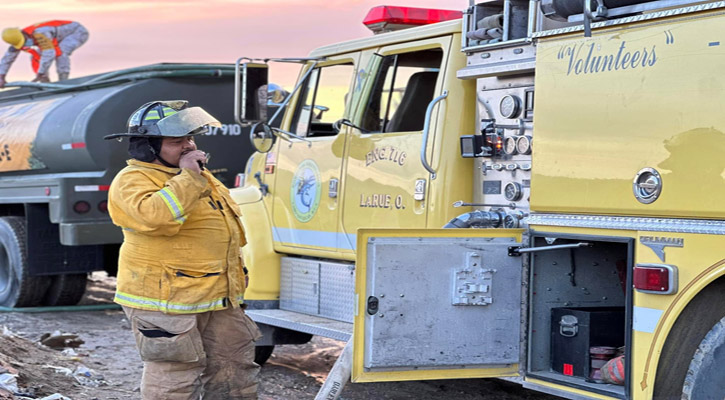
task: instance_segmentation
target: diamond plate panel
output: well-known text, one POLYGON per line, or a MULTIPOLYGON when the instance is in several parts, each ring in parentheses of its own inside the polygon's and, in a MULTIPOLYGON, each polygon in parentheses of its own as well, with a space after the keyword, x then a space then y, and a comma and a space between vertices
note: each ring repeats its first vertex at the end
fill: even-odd
POLYGON ((281 259, 280 309, 287 310, 316 315, 319 314, 319 275, 320 263, 315 261, 298 259, 286 257, 281 259))
POLYGON ((354 314, 354 290, 355 282, 354 265, 322 262, 320 265, 320 315, 334 320, 351 323, 353 322, 354 314))
POLYGON ((363 298, 376 297, 379 301, 379 310, 373 315, 366 314, 363 367, 372 370, 382 370, 413 367, 422 368, 473 368, 485 366, 508 366, 519 361, 521 310, 521 258, 508 256, 508 247, 521 244, 510 238, 450 238, 374 237, 367 244, 367 291, 363 298), (492 301, 483 307, 451 305, 451 292, 454 287, 452 280, 457 276, 454 271, 466 270, 470 264, 471 271, 482 269, 497 271, 485 290, 492 301), (472 263, 471 258, 478 258, 480 262, 472 263))

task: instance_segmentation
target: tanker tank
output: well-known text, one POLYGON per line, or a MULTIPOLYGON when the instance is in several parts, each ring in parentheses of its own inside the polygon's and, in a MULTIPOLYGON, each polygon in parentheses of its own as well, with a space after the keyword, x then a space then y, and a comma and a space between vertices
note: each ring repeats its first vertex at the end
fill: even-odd
POLYGON ((223 124, 197 139, 198 147, 212 155, 207 168, 229 187, 252 153, 245 130, 233 121, 234 66, 225 64, 157 64, 64 81, 60 84, 24 84, 19 89, 0 91, 0 214, 0 252, 8 255, 0 265, 0 306, 17 307, 22 306, 74 304, 82 296, 88 272, 103 269, 114 272, 122 235, 120 229, 112 224, 106 208, 107 191, 115 174, 126 165, 127 146, 102 139, 104 135, 125 131, 127 119, 136 108, 149 101, 182 99, 205 109, 223 124))

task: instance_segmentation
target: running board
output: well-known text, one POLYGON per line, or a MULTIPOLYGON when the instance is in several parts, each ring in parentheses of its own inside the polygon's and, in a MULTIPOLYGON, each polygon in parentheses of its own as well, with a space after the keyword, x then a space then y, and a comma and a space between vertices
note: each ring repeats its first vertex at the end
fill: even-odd
POLYGON ((351 338, 353 329, 353 324, 334 320, 322 317, 305 314, 297 312, 276 309, 256 310, 246 309, 246 314, 257 323, 284 328, 292 330, 330 338, 343 341, 347 341, 351 338))

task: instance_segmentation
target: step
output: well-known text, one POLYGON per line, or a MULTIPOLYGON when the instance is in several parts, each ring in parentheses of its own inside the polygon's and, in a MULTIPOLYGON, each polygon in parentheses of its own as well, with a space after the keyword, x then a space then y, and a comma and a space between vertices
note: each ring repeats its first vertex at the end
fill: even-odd
POLYGON ((343 341, 347 341, 351 338, 353 329, 353 324, 334 320, 322 317, 291 311, 277 309, 253 310, 247 310, 245 311, 248 316, 258 323, 284 328, 292 330, 330 338, 343 341))

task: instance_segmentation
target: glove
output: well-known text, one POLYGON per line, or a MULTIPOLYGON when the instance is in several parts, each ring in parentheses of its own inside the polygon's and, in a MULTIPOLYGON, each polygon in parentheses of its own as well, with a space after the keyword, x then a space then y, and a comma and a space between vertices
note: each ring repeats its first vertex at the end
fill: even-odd
POLYGON ((37 74, 37 76, 31 81, 34 82, 49 83, 50 81, 50 80, 47 74, 37 74))
POLYGON ((5 74, 0 74, 0 89, 4 88, 7 82, 6 82, 5 78, 5 74))

